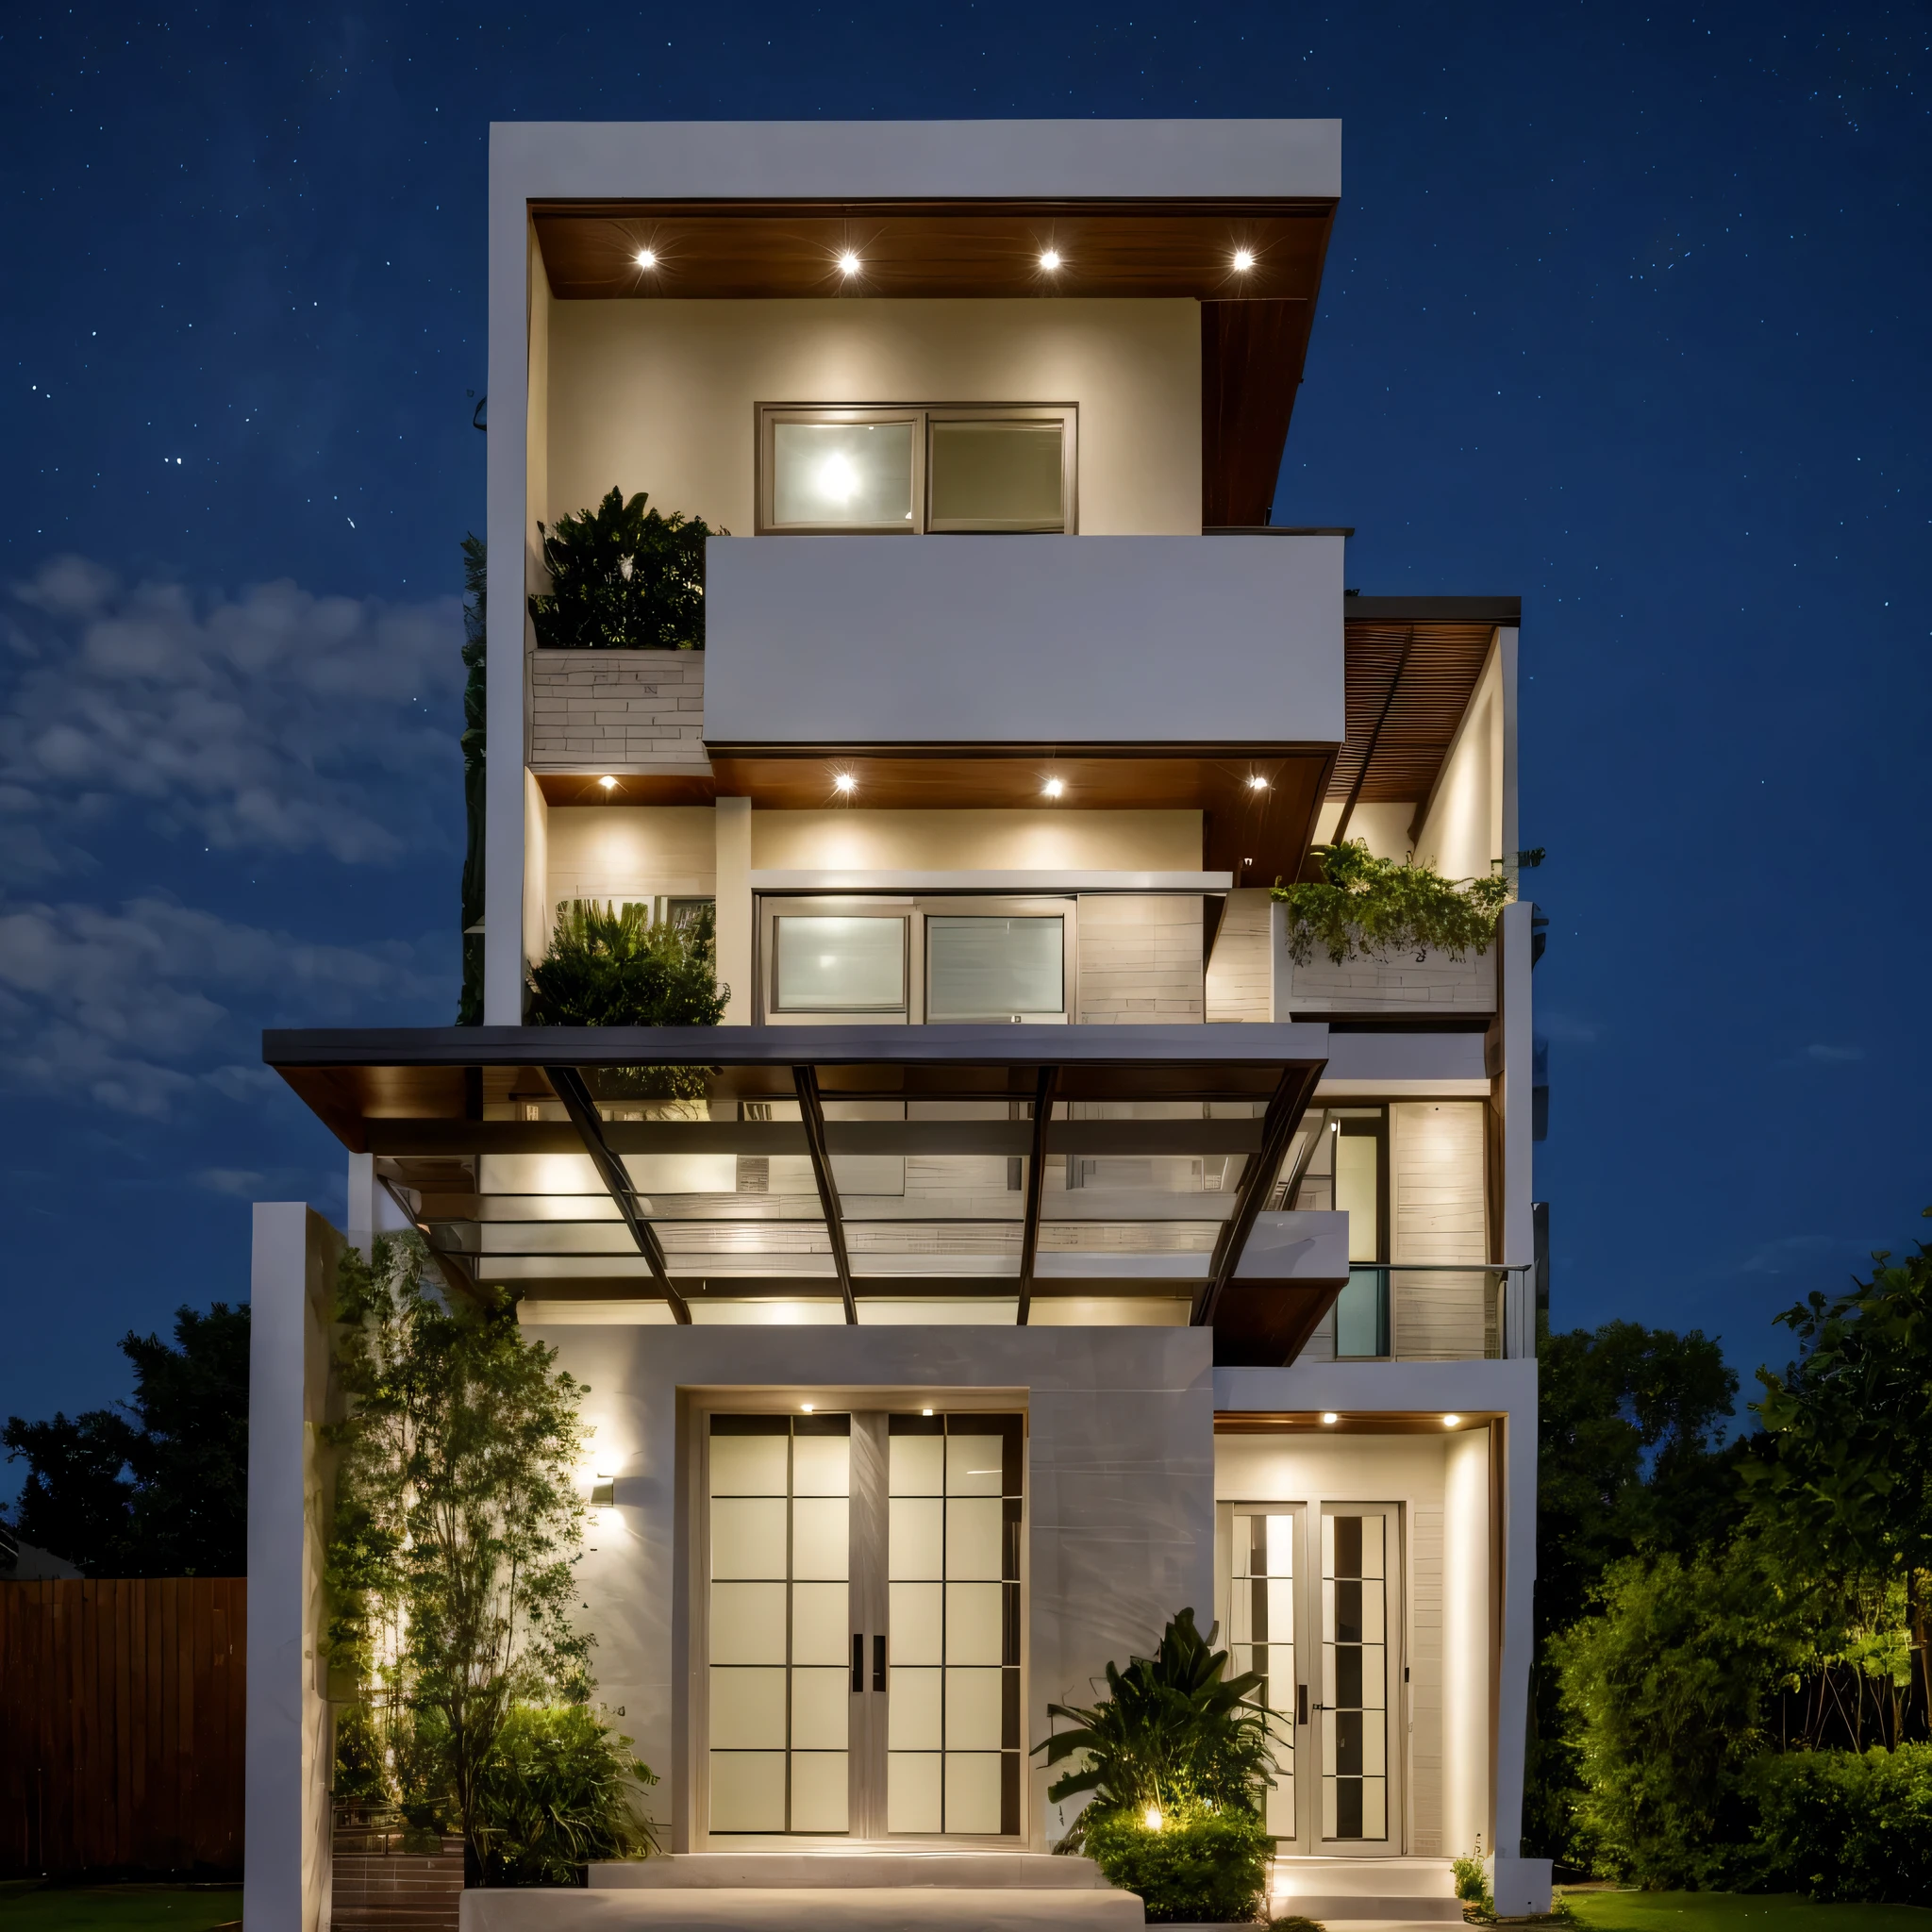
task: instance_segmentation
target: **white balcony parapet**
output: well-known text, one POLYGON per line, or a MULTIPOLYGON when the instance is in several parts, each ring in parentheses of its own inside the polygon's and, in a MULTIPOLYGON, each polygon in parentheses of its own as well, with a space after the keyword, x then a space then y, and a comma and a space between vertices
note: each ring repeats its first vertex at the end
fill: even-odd
POLYGON ((807 744, 1035 744, 1230 745, 1339 743, 1344 735, 1342 538, 945 536, 713 538, 708 545, 706 739, 714 746, 807 744))

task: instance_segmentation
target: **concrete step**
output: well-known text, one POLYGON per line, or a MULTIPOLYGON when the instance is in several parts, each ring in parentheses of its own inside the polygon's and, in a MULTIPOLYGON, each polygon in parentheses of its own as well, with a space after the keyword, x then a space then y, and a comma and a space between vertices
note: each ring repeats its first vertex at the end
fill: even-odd
POLYGON ((1089 1858, 1015 1851, 961 1851, 955 1848, 913 1849, 883 1846, 831 1850, 675 1854, 628 1862, 595 1864, 589 1869, 591 1890, 651 1890, 669 1889, 884 1889, 943 1888, 974 1890, 1105 1890, 1108 1883, 1089 1858))
POLYGON ((1145 1923, 1141 1902, 1134 1894, 1111 1890, 814 1885, 808 1887, 678 1886, 567 1890, 470 1890, 462 1893, 460 1932, 930 1932, 933 1927, 966 1932, 1139 1932, 1145 1923))
POLYGON ((1432 1923, 1460 1923, 1462 1909, 1455 1894, 1453 1866, 1448 1859, 1419 1857, 1285 1857, 1276 1859, 1270 1890, 1276 1914, 1291 1912, 1321 1921, 1432 1923))

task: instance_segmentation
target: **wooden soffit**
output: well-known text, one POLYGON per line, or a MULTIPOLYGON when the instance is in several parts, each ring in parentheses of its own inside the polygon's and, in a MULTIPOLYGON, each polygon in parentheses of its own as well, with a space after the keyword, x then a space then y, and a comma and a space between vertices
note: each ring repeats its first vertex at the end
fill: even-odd
POLYGON ((922 298, 1060 296, 1315 301, 1335 206, 1331 199, 1154 202, 1074 201, 660 202, 616 200, 531 203, 530 212, 553 294, 559 299, 911 297, 922 298), (839 264, 849 252, 860 265, 848 276, 839 264), (1254 258, 1245 272, 1234 268, 1237 249, 1254 258), (1042 269, 1041 255, 1058 253, 1058 269, 1042 269), (655 266, 641 269, 637 258, 648 249, 655 266))

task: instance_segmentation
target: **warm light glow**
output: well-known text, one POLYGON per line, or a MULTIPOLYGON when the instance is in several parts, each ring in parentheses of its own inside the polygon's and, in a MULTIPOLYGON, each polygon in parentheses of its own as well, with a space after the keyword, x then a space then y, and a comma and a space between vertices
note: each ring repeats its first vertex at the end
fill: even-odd
POLYGON ((657 258, 654 251, 647 247, 640 250, 636 258, 637 266, 644 270, 651 270, 657 266, 657 258))
POLYGON ((1162 1827, 1163 1822, 1162 1813, 1157 1806, 1148 1806, 1144 1813, 1144 1823, 1147 1828, 1153 1831, 1159 1831, 1162 1827))
POLYGON ((615 776, 607 774, 599 778, 598 783, 607 792, 614 789, 618 782, 615 776))
POLYGON ((1251 775, 1247 782, 1250 790, 1258 791, 1268 789, 1268 780, 1264 777, 1257 774, 1251 775))
POLYGON ((856 470, 845 455, 835 453, 826 458, 818 470, 817 484, 820 493, 829 500, 842 505, 848 503, 858 488, 859 479, 856 470))
POLYGON ((1063 792, 1063 782, 1056 777, 1047 779, 1043 787, 1043 794, 1049 798, 1059 798, 1063 792))
POLYGON ((1322 1421, 1324 1425, 1334 1425, 1340 1420, 1336 1412, 1324 1412, 1322 1417, 1322 1421))
POLYGON ((842 273, 849 276, 858 273, 861 265, 860 260, 856 253, 848 250, 840 256, 838 264, 842 273))
POLYGON ((1050 248, 1041 254, 1040 259, 1041 267, 1049 272, 1058 270, 1061 265, 1061 256, 1055 250, 1050 248))
POLYGON ((843 794, 850 794, 856 789, 856 780, 850 773, 840 773, 834 779, 835 790, 843 794))
POLYGON ((802 1413, 810 1414, 814 1412, 815 1405, 808 1403, 801 1405, 802 1413))
POLYGON ((924 1417, 931 1417, 934 1413, 933 1409, 929 1407, 924 1407, 921 1412, 924 1417))
POLYGON ((1239 248, 1234 252, 1233 266, 1237 272, 1247 272, 1254 264, 1254 257, 1251 251, 1245 248, 1239 248))
POLYGON ((1444 1426, 1453 1428, 1458 1426, 1461 1420, 1460 1416, 1457 1414, 1445 1414, 1442 1419, 1444 1426))

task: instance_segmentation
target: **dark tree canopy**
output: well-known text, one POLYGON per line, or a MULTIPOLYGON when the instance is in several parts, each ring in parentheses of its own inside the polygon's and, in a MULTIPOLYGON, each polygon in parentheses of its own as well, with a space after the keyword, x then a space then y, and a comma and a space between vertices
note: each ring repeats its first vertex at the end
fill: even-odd
POLYGON ((41 1423, 11 1416, 2 1435, 10 1459, 25 1459, 29 1471, 15 1510, 14 1526, 20 1537, 73 1562, 90 1576, 240 1575, 245 1574, 249 1307, 214 1302, 205 1313, 185 1307, 176 1311, 174 1344, 129 1331, 119 1346, 135 1369, 135 1393, 129 1402, 41 1423))

